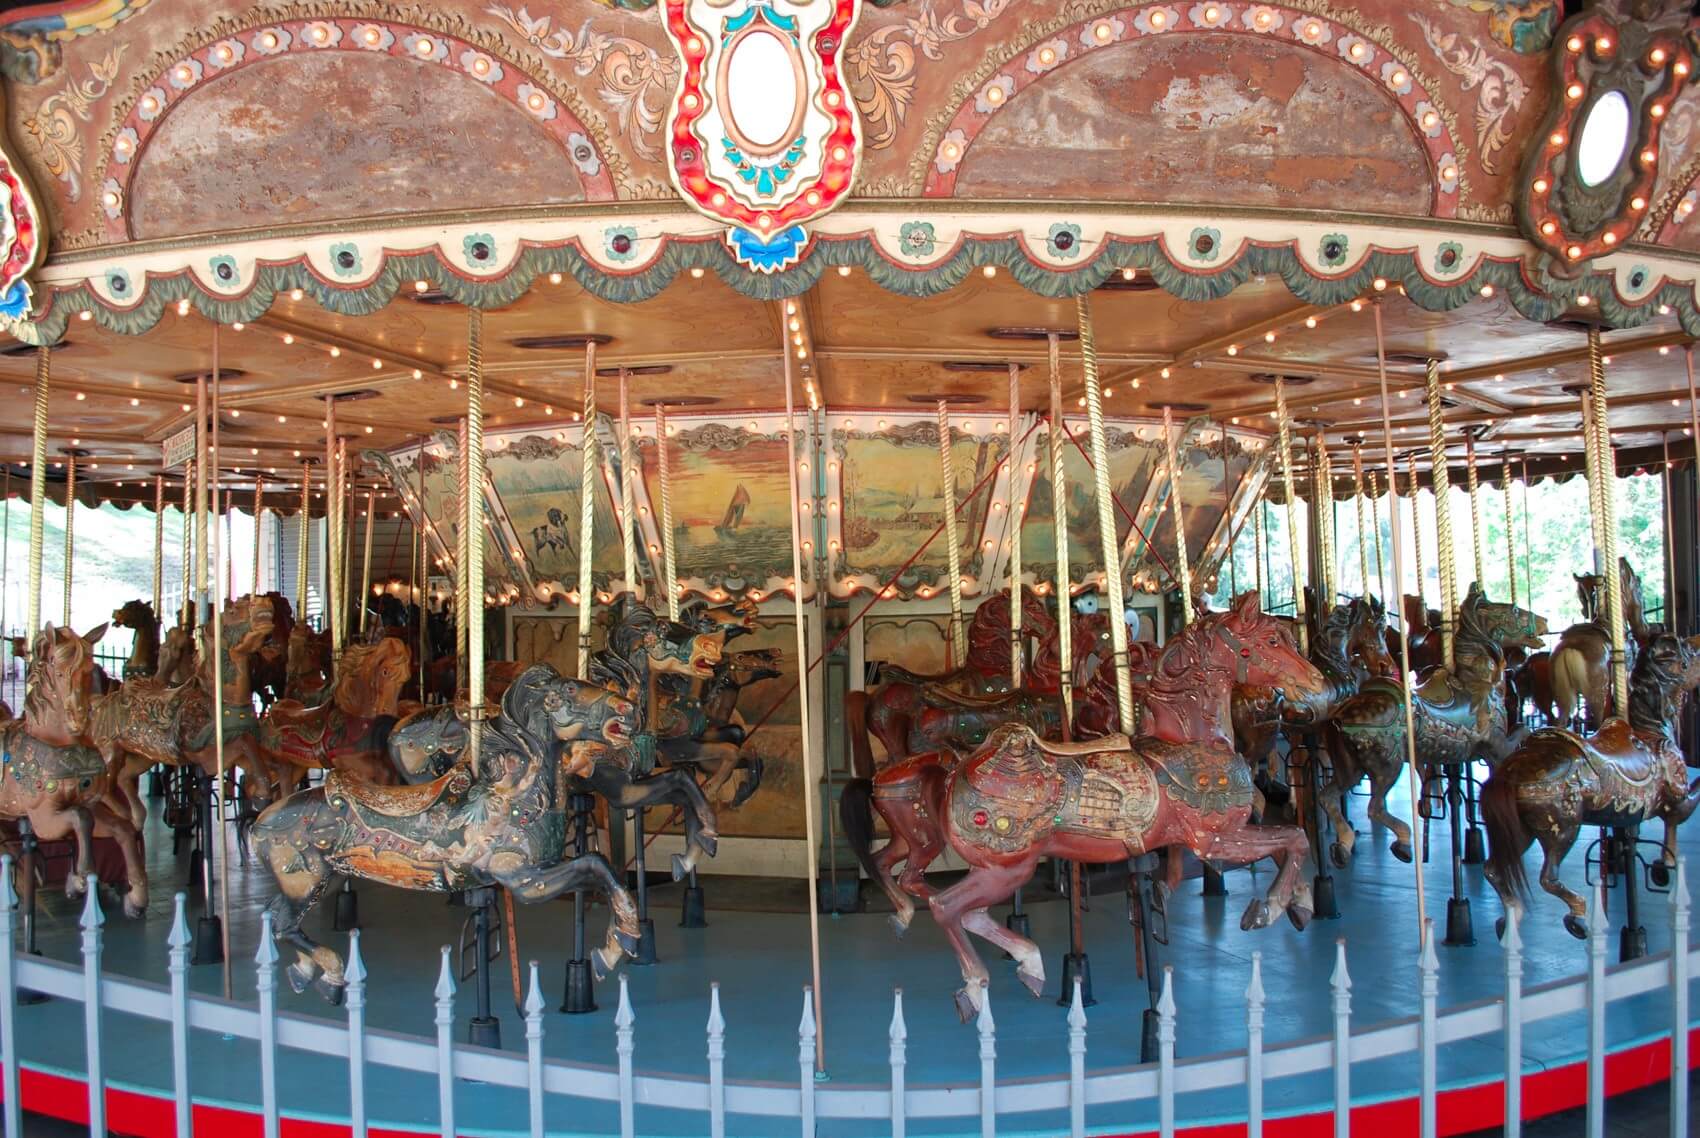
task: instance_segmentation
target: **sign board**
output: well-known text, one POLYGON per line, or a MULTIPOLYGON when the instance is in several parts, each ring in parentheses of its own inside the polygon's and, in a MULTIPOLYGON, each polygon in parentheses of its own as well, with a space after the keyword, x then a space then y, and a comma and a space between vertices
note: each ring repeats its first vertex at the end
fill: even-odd
POLYGON ((196 433, 195 426, 191 424, 165 439, 163 443, 163 465, 167 470, 187 465, 195 457, 196 433))

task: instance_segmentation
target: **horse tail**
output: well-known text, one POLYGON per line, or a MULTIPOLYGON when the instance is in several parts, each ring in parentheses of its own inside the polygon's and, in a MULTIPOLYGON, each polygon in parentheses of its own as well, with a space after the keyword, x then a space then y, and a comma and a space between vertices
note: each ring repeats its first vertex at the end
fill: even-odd
POLYGON ((873 859, 874 823, 872 805, 872 779, 867 777, 855 777, 843 784, 840 794, 840 818, 846 841, 863 870, 871 880, 878 881, 881 874, 873 859))
POLYGON ((1575 713, 1577 699, 1586 694, 1588 687, 1587 662, 1582 653, 1570 646, 1561 646, 1552 654, 1550 662, 1551 686, 1560 722, 1575 713))
POLYGON ((875 764, 869 739, 868 724, 868 694, 864 691, 851 691, 846 694, 845 700, 846 724, 851 748, 852 770, 856 778, 864 780, 871 779, 875 771, 875 764))
POLYGON ((1490 777, 1482 787, 1480 804, 1489 840, 1488 872, 1507 895, 1528 899, 1530 891, 1522 856, 1532 839, 1521 819, 1517 797, 1518 787, 1512 779, 1496 775, 1490 777))

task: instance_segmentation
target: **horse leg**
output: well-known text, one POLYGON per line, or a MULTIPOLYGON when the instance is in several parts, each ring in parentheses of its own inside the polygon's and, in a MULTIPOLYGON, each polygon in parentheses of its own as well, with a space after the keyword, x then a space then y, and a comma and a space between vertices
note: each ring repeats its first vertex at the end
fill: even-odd
POLYGON ((1544 855, 1539 881, 1544 890, 1563 901, 1569 910, 1563 922, 1566 929, 1579 940, 1588 937, 1587 908, 1584 898, 1566 886, 1559 875, 1559 867, 1579 834, 1580 822, 1566 820, 1553 831, 1541 831, 1537 833, 1544 855))
POLYGON ((598 885, 609 899, 611 914, 608 936, 604 946, 592 952, 592 966, 599 979, 611 973, 625 955, 635 955, 640 935, 636 903, 607 861, 598 853, 589 853, 546 868, 525 869, 506 875, 498 875, 497 880, 512 892, 516 900, 527 903, 549 900, 563 893, 598 885))
POLYGON ((93 805, 92 810, 96 833, 104 833, 116 839, 124 859, 128 888, 123 901, 124 914, 131 918, 140 917, 145 912, 148 901, 148 882, 140 834, 130 821, 128 814, 114 809, 107 800, 103 799, 93 805))
POLYGON ((1301 826, 1250 827, 1242 822, 1238 827, 1187 843, 1201 860, 1220 861, 1236 864, 1248 864, 1267 856, 1277 861, 1277 872, 1263 898, 1254 898, 1242 916, 1241 929, 1246 930, 1267 927, 1285 912, 1294 926, 1302 931, 1310 921, 1313 912, 1308 883, 1302 881, 1301 872, 1310 845, 1301 826))
POLYGON ((986 907, 980 907, 965 913, 962 923, 965 929, 978 935, 1006 953, 1018 963, 1017 977, 1035 998, 1043 996, 1045 978, 1042 952, 1033 941, 1012 931, 991 917, 986 907))
POLYGON ((113 783, 123 800, 135 828, 139 830, 145 825, 147 813, 139 788, 140 779, 151 763, 144 758, 126 751, 119 746, 108 761, 108 768, 112 773, 113 783))
POLYGON ((303 918, 317 903, 331 880, 336 876, 327 858, 311 839, 311 821, 329 807, 321 790, 313 790, 270 807, 250 829, 249 841, 256 857, 270 869, 280 891, 267 907, 273 918, 274 939, 295 949, 295 960, 285 972, 296 993, 313 984, 333 1004, 341 1004, 345 986, 342 958, 332 949, 313 941, 302 929, 303 918))
POLYGON ((31 811, 30 817, 38 835, 52 838, 60 836, 68 830, 75 836, 76 856, 73 870, 66 876, 65 895, 73 900, 83 897, 87 890, 89 876, 94 873, 93 854, 94 822, 90 809, 79 805, 72 805, 52 814, 31 811))
POLYGON ((1333 776, 1321 793, 1321 803, 1334 831, 1334 839, 1329 848, 1330 860, 1336 868, 1345 868, 1352 858, 1355 848, 1356 832, 1344 814, 1344 799, 1350 787, 1356 785, 1355 771, 1349 771, 1343 762, 1336 760, 1333 776))
POLYGON ((1371 793, 1367 813, 1372 821, 1393 831, 1394 839, 1389 848, 1396 858, 1408 864, 1413 860, 1414 852, 1411 844, 1412 832, 1409 825, 1392 813, 1387 806, 1387 797, 1397 780, 1400 768, 1395 767, 1371 773, 1371 793))
POLYGON ((964 985, 955 995, 955 1004, 963 1022, 969 1022, 978 1014, 989 975, 984 965, 967 940, 963 926, 963 916, 975 910, 983 910, 1012 896, 1017 886, 1030 877, 1038 855, 1034 853, 1014 866, 976 866, 960 881, 937 894, 932 900, 931 911, 958 958, 964 985))

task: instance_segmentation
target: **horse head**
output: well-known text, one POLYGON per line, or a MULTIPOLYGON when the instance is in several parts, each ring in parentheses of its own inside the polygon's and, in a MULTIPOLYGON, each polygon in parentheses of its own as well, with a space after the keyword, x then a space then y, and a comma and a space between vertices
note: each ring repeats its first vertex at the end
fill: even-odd
POLYGON ((644 646, 650 668, 654 673, 682 675, 703 678, 712 676, 722 659, 726 631, 690 635, 681 639, 674 639, 658 629, 645 639, 644 646))
POLYGON ((559 743, 594 742, 617 748, 630 747, 641 726, 637 703, 592 682, 562 676, 546 663, 528 667, 512 684, 502 698, 502 714, 538 740, 552 740, 559 743))
POLYGON ((406 782, 426 781, 444 774, 465 751, 469 735, 467 725, 450 708, 428 708, 417 710, 396 723, 391 730, 387 740, 388 754, 406 782))
POLYGON ((1637 657, 1630 676, 1628 717, 1635 728, 1660 732, 1670 738, 1675 739, 1675 724, 1684 695, 1700 682, 1700 636, 1688 641, 1671 633, 1660 633, 1653 636, 1637 657))
POLYGON ((337 672, 337 683, 334 697, 338 707, 347 715, 368 718, 396 714, 401 691, 410 676, 411 655, 406 643, 396 638, 385 637, 373 643, 346 647, 337 672))
POLYGON ((1546 618, 1508 602, 1495 602, 1488 600, 1479 583, 1473 581, 1459 609, 1459 624, 1458 637, 1485 641, 1501 652, 1508 648, 1538 649, 1544 646, 1543 637, 1550 633, 1546 618))
POLYGON ((741 687, 783 675, 783 652, 776 648, 742 651, 729 654, 724 659, 731 682, 741 687))
POLYGON ((1196 622, 1215 634, 1209 639, 1211 663, 1231 669, 1236 684, 1277 691, 1287 705, 1302 708, 1327 698, 1331 690, 1323 674, 1301 655, 1284 622, 1261 611, 1259 595, 1250 590, 1236 599, 1225 613, 1209 615, 1196 622))
POLYGON ((150 628, 157 629, 157 620, 150 602, 134 598, 112 612, 111 624, 115 626, 129 628, 140 632, 150 628))
POLYGON ((1351 665, 1371 677, 1396 676, 1398 671, 1387 644, 1385 607, 1374 595, 1355 598, 1346 606, 1352 615, 1345 645, 1345 655, 1351 665))
POLYGON ((108 625, 102 624, 84 637, 67 628, 57 628, 49 622, 31 645, 26 676, 25 718, 33 735, 48 742, 69 743, 87 734, 95 679, 93 646, 103 635, 108 625))

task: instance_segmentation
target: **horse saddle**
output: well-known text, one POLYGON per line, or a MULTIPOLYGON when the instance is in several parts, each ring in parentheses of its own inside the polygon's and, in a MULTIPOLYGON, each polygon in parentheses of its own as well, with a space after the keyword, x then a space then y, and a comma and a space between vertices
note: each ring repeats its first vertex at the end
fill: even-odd
POLYGON ((430 782, 416 785, 384 786, 367 782, 340 770, 333 769, 323 782, 326 796, 334 805, 345 801, 358 812, 366 812, 388 818, 416 818, 446 800, 463 797, 472 784, 473 778, 470 764, 458 763, 442 776, 430 782))
POLYGON ((921 694, 924 705, 929 708, 948 710, 979 710, 1000 709, 1008 704, 1010 692, 984 695, 961 691, 941 684, 926 684, 921 687, 921 694))
MULTIPOLYGON (((1018 725, 1007 725, 996 730, 981 749, 961 764, 948 805, 956 830, 969 839, 999 852, 1012 852, 1028 847, 1036 838, 1036 832, 1052 820, 1067 789, 1068 778, 1055 760, 1044 752, 1034 731, 1018 725)), ((1065 758, 1067 765, 1078 772, 1078 762, 1065 758)))
POLYGON ((1623 719, 1613 718, 1607 720, 1598 732, 1582 741, 1582 752, 1589 763, 1602 778, 1608 776, 1639 788, 1665 775, 1667 766, 1659 740, 1649 738, 1636 731, 1623 719))
POLYGON ((1071 742, 1052 741, 1041 738, 1036 740, 1040 749, 1048 755, 1057 756, 1078 757, 1110 752, 1131 752, 1132 748, 1131 740, 1124 734, 1116 733, 1093 739, 1071 742))

